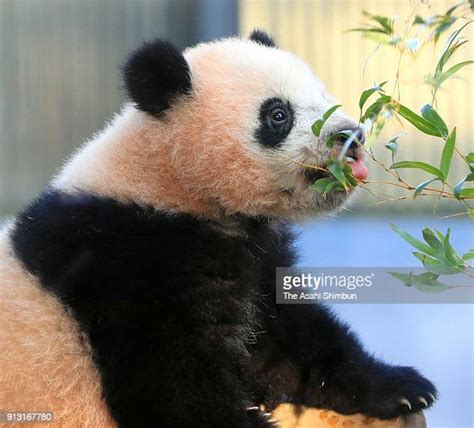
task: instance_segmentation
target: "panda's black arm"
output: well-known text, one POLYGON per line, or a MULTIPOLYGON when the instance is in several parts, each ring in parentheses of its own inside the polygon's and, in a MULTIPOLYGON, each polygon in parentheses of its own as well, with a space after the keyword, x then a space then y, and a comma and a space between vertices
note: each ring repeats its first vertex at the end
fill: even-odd
MULTIPOLYGON (((359 342, 346 326, 338 321, 326 307, 316 305, 277 305, 274 312, 268 317, 265 326, 266 337, 258 347, 257 361, 261 352, 265 355, 265 364, 259 364, 263 384, 270 386, 265 392, 265 403, 272 407, 283 400, 314 407, 327 408, 334 408, 330 391, 334 390, 340 400, 341 390, 350 397, 360 395, 361 384, 354 373, 361 373, 361 366, 369 366, 373 360, 363 349, 359 342), (274 382, 277 378, 281 382, 274 382)), ((349 400, 345 403, 346 413, 358 412, 358 400, 349 400)))
POLYGON ((254 362, 256 366, 261 400, 271 408, 284 400, 313 407, 332 409, 345 414, 359 412, 379 418, 392 418, 404 413, 421 410, 432 403, 436 395, 436 388, 413 368, 391 366, 375 358, 366 352, 354 333, 332 313, 330 309, 322 305, 276 305, 276 292, 275 273, 276 267, 291 266, 295 261, 294 237, 289 227, 273 227, 269 237, 261 234, 260 245, 264 250, 259 254, 265 267, 264 279, 261 284, 262 292, 266 299, 261 311, 264 315, 264 334, 259 337, 254 356, 254 362))
POLYGON ((365 351, 355 334, 326 307, 321 305, 276 305, 275 313, 267 318, 265 329, 267 337, 256 356, 258 362, 260 355, 265 355, 265 364, 260 365, 260 382, 264 387, 265 401, 271 408, 283 400, 312 407, 331 409, 343 414, 361 413, 384 419, 392 418, 404 413, 421 410, 435 400, 436 388, 414 369, 410 367, 391 366, 375 358, 365 351))

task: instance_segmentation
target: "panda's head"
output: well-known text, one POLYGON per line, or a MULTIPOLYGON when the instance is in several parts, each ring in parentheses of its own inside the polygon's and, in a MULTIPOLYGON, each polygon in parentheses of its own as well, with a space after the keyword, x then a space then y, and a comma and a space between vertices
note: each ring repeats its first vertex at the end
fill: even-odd
MULTIPOLYGON (((323 126, 320 141, 312 134, 311 125, 335 104, 308 66, 292 54, 277 47, 268 35, 260 31, 254 31, 249 38, 229 38, 188 48, 182 53, 168 42, 160 40, 145 44, 130 56, 123 69, 126 90, 133 104, 134 121, 141 120, 141 131, 125 144, 114 148, 116 152, 133 150, 133 154, 124 154, 125 162, 130 163, 122 173, 131 175, 122 189, 138 189, 131 198, 142 200, 159 207, 192 212, 234 214, 299 218, 337 209, 349 198, 346 192, 336 191, 324 196, 310 188, 311 183, 326 173, 310 166, 324 167, 341 148, 328 149, 325 142, 329 136, 343 130, 357 130, 357 123, 337 110, 323 126), (143 159, 130 166, 141 155, 143 159), (145 135, 147 144, 140 145, 145 135), (137 153, 139 148, 146 153, 137 153), (162 190, 153 193, 153 188, 162 190), (155 196, 146 197, 147 192, 155 196)), ((362 147, 351 148, 351 157, 362 158, 362 147)), ((119 183, 121 177, 107 179, 119 183)))

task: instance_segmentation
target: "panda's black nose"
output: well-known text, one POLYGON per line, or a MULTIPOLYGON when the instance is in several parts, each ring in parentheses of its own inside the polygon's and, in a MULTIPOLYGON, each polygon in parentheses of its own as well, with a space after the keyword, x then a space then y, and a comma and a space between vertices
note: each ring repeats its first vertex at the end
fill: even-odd
POLYGON ((343 146, 350 137, 355 133, 355 137, 351 143, 349 148, 355 148, 365 143, 365 137, 364 132, 362 128, 359 127, 354 129, 346 129, 339 131, 333 135, 332 139, 339 145, 343 146))

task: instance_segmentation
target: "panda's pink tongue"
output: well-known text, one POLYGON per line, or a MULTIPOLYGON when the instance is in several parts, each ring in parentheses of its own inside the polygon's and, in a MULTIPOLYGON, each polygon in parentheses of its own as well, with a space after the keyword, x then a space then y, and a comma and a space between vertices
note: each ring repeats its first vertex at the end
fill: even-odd
POLYGON ((353 176, 357 179, 360 180, 365 180, 368 176, 368 169, 367 167, 361 159, 358 159, 348 164, 351 166, 353 176))

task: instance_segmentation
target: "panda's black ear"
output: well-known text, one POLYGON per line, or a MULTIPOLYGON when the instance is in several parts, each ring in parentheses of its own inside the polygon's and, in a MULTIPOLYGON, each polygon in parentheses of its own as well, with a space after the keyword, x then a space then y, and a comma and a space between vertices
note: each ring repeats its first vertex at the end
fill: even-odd
POLYGON ((249 38, 251 40, 268 47, 277 47, 275 41, 264 31, 258 29, 254 29, 250 35, 249 38))
POLYGON ((128 95, 136 104, 139 109, 156 116, 162 115, 170 107, 172 102, 177 96, 189 93, 192 86, 189 65, 180 51, 168 41, 156 40, 144 44, 130 55, 123 67, 123 77, 128 95))

